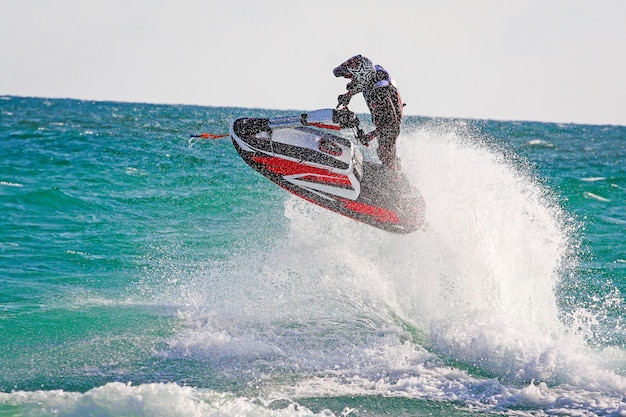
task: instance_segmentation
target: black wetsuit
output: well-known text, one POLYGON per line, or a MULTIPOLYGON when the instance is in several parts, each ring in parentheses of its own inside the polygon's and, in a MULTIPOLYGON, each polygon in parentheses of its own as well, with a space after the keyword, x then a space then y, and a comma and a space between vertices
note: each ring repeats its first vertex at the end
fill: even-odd
POLYGON ((375 130, 366 135, 368 140, 378 138, 378 149, 377 151, 379 158, 385 167, 390 168, 397 168, 396 143, 398 135, 399 137, 401 121, 403 114, 403 104, 399 92, 389 74, 383 67, 375 65, 375 75, 364 85, 358 87, 352 82, 348 84, 348 99, 354 95, 362 92, 371 114, 372 121, 376 128, 375 130))

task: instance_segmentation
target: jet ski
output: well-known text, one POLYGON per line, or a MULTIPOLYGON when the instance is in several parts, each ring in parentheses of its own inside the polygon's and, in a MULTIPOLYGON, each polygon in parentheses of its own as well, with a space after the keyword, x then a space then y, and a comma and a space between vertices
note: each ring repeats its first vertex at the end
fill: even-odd
POLYGON ((255 170, 279 186, 305 200, 345 216, 389 232, 404 234, 420 229, 424 223, 424 199, 399 170, 389 170, 376 161, 366 161, 355 140, 361 133, 358 117, 346 108, 340 109, 323 109, 287 117, 267 118, 242 117, 233 121, 230 128, 230 134, 235 148, 244 161, 255 170))

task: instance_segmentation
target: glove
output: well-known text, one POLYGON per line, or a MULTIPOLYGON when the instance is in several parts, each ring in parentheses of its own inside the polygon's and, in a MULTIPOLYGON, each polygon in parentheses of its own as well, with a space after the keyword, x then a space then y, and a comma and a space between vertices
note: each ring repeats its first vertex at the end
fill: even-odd
POLYGON ((349 92, 346 93, 338 96, 338 101, 339 105, 343 106, 347 106, 351 100, 352 94, 349 92))
POLYGON ((363 130, 359 128, 358 127, 357 134, 357 138, 363 145, 367 147, 369 146, 369 142, 374 139, 373 131, 367 134, 364 134, 363 130))

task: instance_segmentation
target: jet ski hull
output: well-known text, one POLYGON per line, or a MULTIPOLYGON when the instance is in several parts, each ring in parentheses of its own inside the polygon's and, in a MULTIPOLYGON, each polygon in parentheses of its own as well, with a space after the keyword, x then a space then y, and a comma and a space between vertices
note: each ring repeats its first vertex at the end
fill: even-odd
POLYGON ((403 234, 412 232, 423 226, 424 202, 420 194, 409 183, 401 172, 388 170, 376 163, 364 161, 361 152, 350 140, 334 133, 339 127, 324 125, 320 128, 301 123, 295 118, 268 119, 243 117, 234 121, 231 126, 231 136, 235 148, 245 162, 256 171, 281 187, 303 199, 353 219, 390 232, 403 234))

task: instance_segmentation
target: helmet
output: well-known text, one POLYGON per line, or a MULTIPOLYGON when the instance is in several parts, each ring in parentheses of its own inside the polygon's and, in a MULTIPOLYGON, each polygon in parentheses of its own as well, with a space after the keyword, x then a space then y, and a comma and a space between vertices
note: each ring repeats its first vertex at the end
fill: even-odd
POLYGON ((333 70, 333 74, 337 77, 351 78, 352 80, 351 84, 357 87, 361 88, 373 79, 376 71, 371 60, 361 55, 357 55, 350 58, 333 70))

